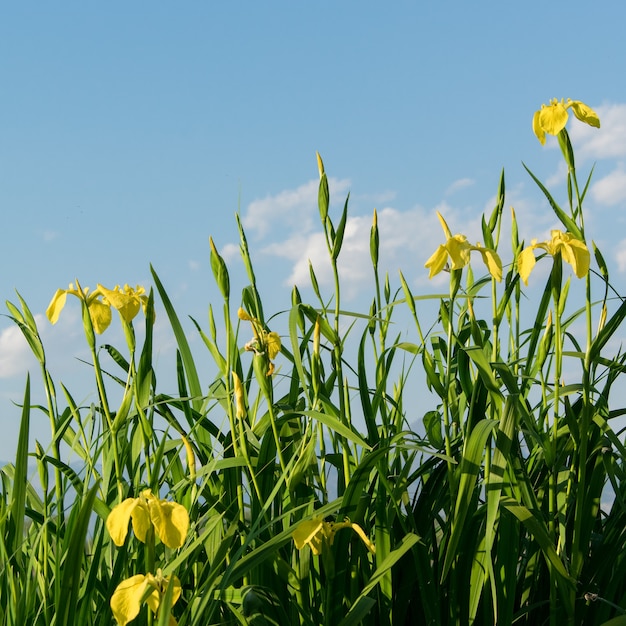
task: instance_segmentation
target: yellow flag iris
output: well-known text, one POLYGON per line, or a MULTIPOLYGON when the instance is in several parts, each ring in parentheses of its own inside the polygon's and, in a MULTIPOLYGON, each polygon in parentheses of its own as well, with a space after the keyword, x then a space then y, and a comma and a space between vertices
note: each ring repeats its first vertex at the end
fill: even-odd
POLYGON ((99 334, 104 332, 111 322, 111 312, 109 304, 104 300, 103 295, 97 288, 93 293, 89 293, 89 287, 83 289, 77 281, 75 289, 74 284, 70 284, 68 289, 58 289, 55 293, 46 311, 46 316, 53 325, 58 321, 59 316, 66 303, 66 296, 69 294, 77 297, 84 302, 88 310, 92 325, 95 332, 99 334))
POLYGON ((376 552, 374 544, 370 541, 366 534, 360 526, 347 520, 343 522, 328 522, 320 518, 312 518, 314 519, 301 521, 296 527, 292 534, 296 548, 301 549, 306 545, 310 547, 313 554, 318 555, 322 552, 324 545, 332 545, 336 532, 344 528, 351 528, 361 539, 369 551, 374 554, 376 552))
MULTIPOLYGON (((181 594, 181 585, 179 579, 175 576, 165 578, 159 569, 156 576, 149 573, 147 575, 139 574, 122 581, 115 590, 109 602, 116 622, 121 626, 125 626, 139 614, 143 601, 147 604, 152 612, 156 614, 162 599, 169 584, 173 584, 172 605, 178 600, 181 594)), ((176 626, 176 620, 170 614, 169 621, 169 626, 176 626)))
POLYGON ((448 226, 441 214, 436 212, 447 239, 445 244, 441 244, 428 260, 424 266, 429 269, 429 279, 443 270, 448 262, 451 270, 461 269, 470 263, 470 252, 475 251, 479 252, 490 274, 499 282, 502 278, 502 264, 499 255, 492 249, 483 247, 479 244, 471 245, 463 234, 452 235, 448 226))
POLYGON ((109 304, 118 311, 124 320, 129 323, 138 313, 142 306, 145 315, 148 302, 148 296, 146 295, 144 287, 138 285, 134 289, 126 284, 122 289, 117 284, 114 289, 110 290, 99 284, 96 286, 109 304))
POLYGON ((185 540, 189 526, 189 518, 187 510, 180 504, 156 498, 150 490, 144 490, 139 498, 128 498, 113 508, 106 521, 107 529, 116 546, 122 546, 127 536, 129 524, 132 520, 132 525, 135 535, 140 541, 145 543, 148 531, 153 527, 156 534, 165 545, 173 549, 181 547, 185 540))
POLYGON ((141 305, 146 310, 148 298, 143 287, 138 286, 133 289, 126 284, 122 290, 118 285, 112 291, 98 284, 96 290, 90 293, 88 287, 83 289, 76 280, 76 289, 72 283, 68 289, 57 289, 46 311, 46 315, 51 323, 55 324, 58 320, 59 316, 65 305, 67 294, 72 295, 82 300, 87 308, 94 330, 97 334, 101 334, 107 329, 111 322, 111 306, 118 310, 126 322, 130 322, 137 314, 141 305))
POLYGON ((548 105, 542 104, 540 109, 536 111, 533 117, 533 131, 543 146, 545 143, 546 134, 554 135, 558 135, 560 131, 564 129, 568 120, 568 109, 572 110, 576 118, 585 123, 593 127, 600 128, 600 121, 598 115, 589 107, 581 101, 563 100, 552 99, 548 105))
POLYGON ((526 247, 520 254, 517 261, 518 271, 520 276, 525 284, 528 285, 528 278, 536 262, 534 250, 541 248, 553 256, 560 254, 563 260, 572 266, 574 272, 578 278, 582 278, 588 273, 590 265, 590 253, 585 243, 578 239, 568 232, 563 232, 559 230, 551 230, 551 240, 545 242, 537 243, 537 239, 533 239, 530 246, 526 247))

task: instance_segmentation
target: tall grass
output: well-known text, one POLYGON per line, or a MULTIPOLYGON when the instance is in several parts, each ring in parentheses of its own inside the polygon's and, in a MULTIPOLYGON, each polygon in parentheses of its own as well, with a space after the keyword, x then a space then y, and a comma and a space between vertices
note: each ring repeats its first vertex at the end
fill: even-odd
MULTIPOLYGON (((415 624, 626 624, 626 504, 623 478, 626 448, 613 426, 625 410, 612 404, 609 394, 624 370, 625 356, 609 348, 626 315, 626 304, 611 286, 608 267, 594 245, 595 264, 581 279, 568 277, 567 249, 535 248, 539 263, 552 267, 544 288, 535 299, 520 278, 520 257, 527 247, 518 237, 518 218, 513 212, 511 234, 504 236, 505 178, 501 174, 495 209, 482 219, 483 249, 464 267, 449 266, 449 293, 438 299, 435 317, 423 320, 422 296, 414 296, 406 279, 380 275, 377 215, 371 229, 372 290, 369 311, 346 311, 338 265, 348 216, 348 199, 338 216, 331 215, 328 180, 320 158, 319 215, 334 279, 334 290, 324 294, 311 267, 314 302, 308 304, 295 286, 289 303, 267 312, 259 292, 245 233, 238 219, 240 246, 249 284, 234 294, 227 266, 211 239, 210 262, 223 301, 209 306, 209 326, 192 321, 214 363, 214 378, 202 381, 185 330, 154 267, 154 292, 142 300, 144 312, 130 321, 120 316, 127 345, 115 348, 95 332, 88 293, 77 288, 98 400, 87 407, 77 403, 70 389, 54 383, 34 316, 22 298, 6 304, 40 364, 45 405, 31 404, 31 379, 26 380, 16 461, 3 467, 0 506, 0 623, 14 625, 113 624, 110 600, 122 581, 149 574, 160 581, 180 580, 180 599, 172 584, 149 586, 138 602, 156 590, 160 602, 155 613, 144 604, 132 624, 167 624, 171 613, 181 626, 216 624, 386 625, 415 624), (168 547, 150 530, 143 540, 131 531, 120 548, 112 540, 105 522, 115 506, 150 489, 157 499, 183 504, 191 522, 181 547, 168 547), (176 340, 176 395, 158 389, 153 363, 154 298, 159 298, 176 340), (474 270, 485 249, 510 260, 501 283, 493 273, 478 278, 474 270), (32 412, 45 413, 50 423, 50 445, 28 448, 32 412), (411 320, 408 337, 395 329, 395 319, 411 320), (607 486, 615 493, 609 508, 600 506, 607 486), (578 371, 576 380, 563 382, 564 371, 578 371), (430 392, 416 399, 413 389, 423 386, 430 392), (136 335, 133 323, 146 327, 136 335)), ((571 236, 585 243, 583 204, 590 179, 579 185, 568 132, 563 128, 558 137, 568 169, 567 202, 564 209, 530 170, 556 217, 571 236)))

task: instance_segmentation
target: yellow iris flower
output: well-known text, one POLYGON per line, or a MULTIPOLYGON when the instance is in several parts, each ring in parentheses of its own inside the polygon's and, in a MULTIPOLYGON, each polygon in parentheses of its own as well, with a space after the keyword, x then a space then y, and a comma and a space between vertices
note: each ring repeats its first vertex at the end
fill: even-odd
MULTIPOLYGON (((181 594, 181 585, 179 580, 176 576, 164 577, 159 569, 156 576, 149 573, 147 575, 139 574, 122 581, 115 590, 110 600, 110 604, 115 620, 120 626, 124 626, 138 616, 141 606, 144 600, 155 615, 169 583, 174 585, 172 600, 172 605, 178 600, 181 594), (152 588, 152 592, 145 596, 152 588)), ((170 615, 169 626, 176 626, 176 620, 170 615)))
POLYGON ((68 290, 58 289, 55 293, 46 311, 46 316, 53 325, 57 322, 60 314, 65 305, 67 294, 74 295, 84 302, 89 312, 89 315, 95 332, 101 334, 111 324, 111 312, 109 304, 104 300, 103 295, 97 288, 93 293, 89 293, 89 287, 83 289, 77 281, 75 289, 73 284, 70 284, 68 290))
POLYGON ((244 321, 249 321, 252 327, 254 338, 249 342, 245 344, 245 351, 252 351, 258 355, 266 354, 269 362, 267 376, 273 375, 275 367, 273 361, 281 349, 281 340, 278 333, 266 331, 258 320, 247 313, 241 306, 238 310, 238 318, 244 321))
POLYGON ((128 532, 129 523, 132 519, 132 525, 135 535, 141 542, 145 543, 147 534, 150 528, 154 528, 156 534, 163 543, 170 548, 180 548, 184 543, 189 527, 189 518, 187 510, 180 504, 156 498, 150 490, 144 490, 138 498, 127 498, 113 508, 106 521, 107 529, 116 546, 123 546, 128 532))
POLYGON ((306 545, 310 547, 313 554, 320 555, 325 544, 332 545, 336 532, 344 528, 350 528, 360 537, 367 548, 374 555, 376 551, 374 545, 369 539, 361 527, 357 524, 347 520, 343 522, 328 522, 320 518, 312 518, 314 519, 301 521, 292 533, 296 548, 301 549, 306 545))
POLYGON ((470 251, 478 251, 481 255, 483 260, 490 274, 499 282, 502 278, 502 264, 499 256, 494 250, 477 245, 471 245, 465 236, 460 234, 452 235, 448 226, 441 214, 436 212, 447 240, 445 244, 440 245, 424 266, 429 269, 429 279, 443 270, 449 261, 451 270, 461 269, 470 263, 470 251))
POLYGON ((134 288, 126 284, 122 289, 117 284, 114 289, 110 290, 99 284, 96 286, 107 302, 117 310, 125 321, 130 323, 138 313, 141 306, 145 314, 148 303, 148 297, 145 292, 145 288, 138 285, 134 288))
POLYGON ((544 250, 554 257, 556 255, 560 253, 563 260, 571 265, 577 277, 582 278, 588 273, 590 265, 590 254, 586 244, 582 241, 574 237, 571 233, 558 230, 551 230, 551 240, 540 243, 533 239, 530 246, 526 247, 520 254, 517 261, 519 275, 527 286, 530 273, 535 266, 536 260, 534 254, 534 250, 539 248, 544 250))
POLYGON ((598 115, 589 107, 580 101, 563 100, 552 99, 548 105, 542 104, 540 110, 536 111, 533 117, 533 131, 543 146, 545 143, 546 134, 558 135, 560 131, 564 129, 568 120, 568 108, 572 110, 576 118, 585 123, 593 127, 600 128, 600 121, 598 115))
POLYGON ((112 291, 98 284, 96 290, 89 294, 89 287, 83 289, 76 280, 76 289, 72 283, 68 289, 57 289, 46 311, 46 316, 53 325, 58 321, 59 316, 65 305, 68 294, 78 297, 86 305, 95 332, 100 335, 107 329, 111 322, 111 306, 118 310, 126 322, 130 322, 137 314, 141 305, 146 310, 148 298, 143 287, 138 286, 133 289, 126 284, 122 290, 118 285, 112 291))

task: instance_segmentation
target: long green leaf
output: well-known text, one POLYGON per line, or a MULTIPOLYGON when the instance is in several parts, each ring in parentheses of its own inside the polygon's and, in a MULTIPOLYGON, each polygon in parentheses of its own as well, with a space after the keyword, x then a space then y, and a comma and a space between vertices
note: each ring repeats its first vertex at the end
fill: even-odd
POLYGON ((188 380, 188 385, 191 396, 191 400, 194 410, 199 411, 202 405, 202 391, 195 363, 184 331, 172 304, 155 270, 151 265, 150 267, 153 278, 171 324, 182 358, 188 380))

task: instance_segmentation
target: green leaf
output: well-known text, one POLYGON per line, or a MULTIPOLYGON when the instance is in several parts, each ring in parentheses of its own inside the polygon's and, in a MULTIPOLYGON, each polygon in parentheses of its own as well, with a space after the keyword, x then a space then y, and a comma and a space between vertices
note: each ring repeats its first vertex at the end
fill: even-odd
POLYGON ((191 401, 194 410, 199 411, 202 405, 202 390, 192 354, 184 331, 172 304, 154 268, 150 265, 151 272, 153 276, 158 291, 171 324, 181 355, 188 381, 188 385, 189 391, 192 397, 191 401))

